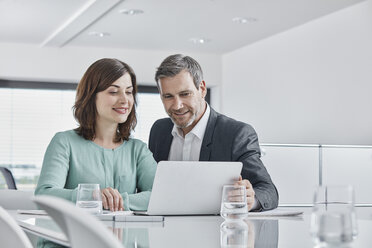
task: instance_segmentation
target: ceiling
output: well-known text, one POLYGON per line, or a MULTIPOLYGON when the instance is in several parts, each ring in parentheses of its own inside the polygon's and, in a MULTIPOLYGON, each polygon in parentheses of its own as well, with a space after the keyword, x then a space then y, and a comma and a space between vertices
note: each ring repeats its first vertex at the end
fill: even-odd
POLYGON ((21 43, 37 45, 44 47, 64 47, 73 46, 132 49, 169 50, 222 54, 239 48, 305 23, 328 14, 362 1, 363 0, 187 0, 183 1, 173 0, 0 0, 0 42, 9 43, 21 43), (121 10, 141 9, 144 13, 137 15, 128 15, 120 13, 121 10), (246 18, 247 22, 243 24, 231 21, 236 17, 246 18), (192 37, 205 39, 203 44, 191 42, 192 37), (93 32, 99 35, 88 35, 93 32), (99 33, 105 33, 101 38, 99 33))

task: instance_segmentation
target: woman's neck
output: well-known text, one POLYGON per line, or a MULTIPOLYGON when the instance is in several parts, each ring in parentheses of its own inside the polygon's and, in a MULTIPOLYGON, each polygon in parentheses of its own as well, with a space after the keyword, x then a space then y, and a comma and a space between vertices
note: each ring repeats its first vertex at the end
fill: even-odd
POLYGON ((117 128, 117 124, 113 125, 104 125, 97 123, 95 133, 95 137, 93 140, 93 142, 100 146, 101 146, 108 149, 112 149, 116 148, 122 144, 122 142, 114 142, 116 136, 117 128))

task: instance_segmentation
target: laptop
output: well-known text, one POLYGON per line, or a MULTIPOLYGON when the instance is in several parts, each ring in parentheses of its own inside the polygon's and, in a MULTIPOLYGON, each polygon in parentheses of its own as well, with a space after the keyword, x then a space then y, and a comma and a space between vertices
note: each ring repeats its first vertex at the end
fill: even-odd
POLYGON ((239 178, 242 168, 242 162, 213 162, 191 161, 161 161, 158 164, 151 195, 147 212, 137 213, 135 214, 158 215, 208 215, 219 214, 222 194, 223 185, 232 184, 239 178))

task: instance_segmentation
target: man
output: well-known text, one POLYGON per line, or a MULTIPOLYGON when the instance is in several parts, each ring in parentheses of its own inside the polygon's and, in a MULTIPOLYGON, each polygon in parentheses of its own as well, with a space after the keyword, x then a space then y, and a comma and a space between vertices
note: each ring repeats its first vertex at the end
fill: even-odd
POLYGON ((260 152, 257 134, 250 125, 240 122, 218 113, 206 104, 205 98, 207 90, 200 65, 192 57, 176 54, 166 58, 158 68, 155 77, 164 107, 170 118, 161 119, 156 121, 150 130, 149 147, 153 154, 156 161, 166 160, 183 161, 188 160, 199 161, 242 161, 243 167, 240 178, 235 184, 246 186, 248 207, 252 211, 270 210, 278 206, 278 193, 266 169, 260 159, 260 152))

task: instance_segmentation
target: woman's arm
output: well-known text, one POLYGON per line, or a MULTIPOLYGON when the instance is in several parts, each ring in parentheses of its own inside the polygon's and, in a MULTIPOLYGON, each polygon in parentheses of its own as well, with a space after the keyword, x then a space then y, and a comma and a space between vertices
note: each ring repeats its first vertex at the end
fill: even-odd
POLYGON ((42 194, 55 196, 60 197, 73 202, 76 202, 76 195, 77 189, 64 189, 65 184, 69 169, 70 148, 66 138, 63 133, 57 133, 53 138, 50 143, 45 153, 41 173, 39 179, 38 184, 35 191, 35 195, 42 195, 42 194))
POLYGON ((136 177, 137 193, 134 194, 122 193, 122 196, 124 201, 124 205, 126 210, 134 210, 143 211, 147 210, 148 205, 150 197, 156 170, 156 163, 153 157, 151 152, 143 142, 137 154, 137 170, 136 177))

